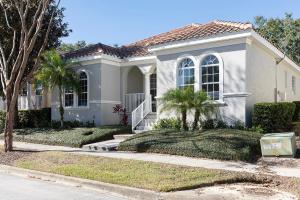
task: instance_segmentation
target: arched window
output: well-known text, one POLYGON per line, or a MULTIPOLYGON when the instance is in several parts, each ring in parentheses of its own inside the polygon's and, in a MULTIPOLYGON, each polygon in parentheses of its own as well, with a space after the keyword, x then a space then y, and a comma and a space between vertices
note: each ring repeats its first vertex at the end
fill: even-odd
POLYGON ((183 58, 179 64, 178 69, 178 87, 181 88, 191 87, 194 88, 195 78, 194 74, 195 66, 193 61, 189 58, 183 58))
POLYGON ((80 72, 79 78, 80 80, 80 91, 78 95, 78 104, 79 108, 81 106, 87 106, 88 96, 88 78, 86 73, 84 72, 80 72))
POLYGON ((213 100, 219 100, 220 98, 220 77, 219 75, 220 63, 218 59, 215 55, 209 55, 205 57, 201 63, 202 81, 202 90, 206 92, 209 97, 213 100))

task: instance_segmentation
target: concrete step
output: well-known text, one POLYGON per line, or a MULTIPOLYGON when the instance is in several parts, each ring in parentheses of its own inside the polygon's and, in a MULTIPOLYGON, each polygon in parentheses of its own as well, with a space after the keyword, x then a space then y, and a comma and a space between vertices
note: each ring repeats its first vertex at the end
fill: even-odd
POLYGON ((115 135, 113 136, 115 140, 125 140, 135 135, 133 134, 118 134, 120 135, 115 135))
POLYGON ((117 148, 120 142, 125 141, 121 139, 113 139, 115 140, 111 140, 100 142, 85 145, 81 148, 85 151, 92 151, 103 152, 112 151, 116 151, 117 148))

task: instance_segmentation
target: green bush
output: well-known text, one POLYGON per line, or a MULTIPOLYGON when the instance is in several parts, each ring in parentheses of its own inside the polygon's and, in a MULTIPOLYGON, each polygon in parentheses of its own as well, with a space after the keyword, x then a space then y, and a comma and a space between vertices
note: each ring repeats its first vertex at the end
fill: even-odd
MULTIPOLYGON (((49 108, 44 108, 40 110, 19 110, 18 113, 18 120, 16 123, 15 128, 31 128, 46 127, 50 127, 51 125, 51 109, 49 108)), ((2 111, 0 111, 0 129, 3 130, 5 126, 5 122, 6 112, 2 111)))
POLYGON ((294 101, 293 103, 296 105, 294 114, 293 119, 293 121, 300 121, 300 101, 294 101))
POLYGON ((260 133, 239 130, 231 129, 216 129, 212 130, 208 130, 203 132, 189 132, 169 130, 153 131, 141 134, 138 134, 126 140, 119 145, 118 150, 125 151, 147 152, 169 154, 193 157, 202 157, 214 159, 229 160, 235 160, 254 161, 261 155, 259 142, 261 135, 260 133))
POLYGON ((173 129, 180 130, 181 128, 181 123, 182 123, 180 119, 176 118, 164 118, 166 119, 161 119, 154 125, 154 129, 158 129, 156 130, 163 129, 173 129))
MULTIPOLYGON (((94 121, 92 122, 86 121, 88 122, 81 122, 77 120, 73 120, 75 121, 64 121, 64 128, 69 128, 86 127, 95 127, 95 125, 94 121)), ((54 119, 51 123, 51 127, 57 129, 61 128, 60 127, 60 121, 55 121, 54 119)))
POLYGON ((253 126, 258 127, 260 126, 264 131, 265 132, 278 132, 287 131, 291 129, 291 125, 295 110, 296 105, 294 103, 288 102, 281 102, 279 103, 258 103, 254 105, 253 118, 253 126))
MULTIPOLYGON (((131 128, 127 126, 100 126, 102 127, 88 128, 76 128, 62 129, 40 128, 36 128, 14 129, 14 140, 19 141, 33 143, 53 145, 58 145, 74 147, 80 147, 83 145, 101 141, 113 139, 113 134, 126 134, 131 133, 131 128)), ((2 135, 0 135, 0 139, 4 138, 2 133, 2 135)))
POLYGON ((19 117, 17 124, 17 128, 33 128, 46 127, 50 127, 51 125, 51 109, 49 108, 44 108, 40 110, 23 110, 19 111, 18 117, 19 117))
POLYGON ((300 136, 300 122, 293 122, 292 125, 292 131, 295 132, 296 136, 300 136))

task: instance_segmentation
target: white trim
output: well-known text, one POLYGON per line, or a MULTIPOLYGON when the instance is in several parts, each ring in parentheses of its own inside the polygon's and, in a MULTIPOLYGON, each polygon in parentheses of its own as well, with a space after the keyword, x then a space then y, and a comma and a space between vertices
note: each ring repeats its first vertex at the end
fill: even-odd
POLYGON ((100 103, 103 104, 116 104, 114 105, 118 104, 122 104, 122 102, 121 101, 117 101, 105 100, 101 100, 100 103))
POLYGON ((214 42, 229 40, 247 37, 251 36, 251 31, 245 31, 243 32, 233 33, 227 34, 229 33, 223 34, 218 34, 213 37, 211 37, 211 36, 200 39, 199 38, 190 40, 184 40, 184 42, 180 41, 172 42, 165 44, 154 46, 149 48, 148 51, 150 52, 154 52, 158 51, 171 49, 183 47, 196 45, 214 42))
POLYGON ((197 77, 196 79, 196 69, 199 63, 198 59, 194 56, 190 54, 184 54, 180 55, 176 60, 175 65, 175 70, 174 74, 176 78, 175 81, 176 79, 176 88, 180 87, 179 86, 179 81, 178 76, 179 66, 182 60, 188 58, 192 60, 194 64, 194 90, 197 91, 198 89, 196 85, 197 85, 198 79, 197 77))
POLYGON ((241 93, 223 93, 223 98, 227 98, 240 97, 247 97, 251 95, 251 93, 243 92, 239 92, 241 93))
POLYGON ((203 60, 204 59, 208 56, 211 55, 215 56, 218 60, 219 62, 218 66, 219 64, 219 101, 221 101, 222 103, 224 96, 224 63, 222 58, 219 53, 218 53, 214 51, 208 51, 204 53, 203 53, 200 58, 199 67, 199 75, 198 73, 199 79, 199 87, 202 91, 202 66, 201 64, 203 60))

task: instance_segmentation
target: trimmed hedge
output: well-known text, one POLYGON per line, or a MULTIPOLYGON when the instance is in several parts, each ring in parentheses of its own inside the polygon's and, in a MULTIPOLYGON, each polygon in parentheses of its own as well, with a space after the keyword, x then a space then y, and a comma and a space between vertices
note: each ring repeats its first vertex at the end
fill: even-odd
POLYGON ((292 102, 294 103, 296 107, 295 108, 294 116, 293 117, 293 121, 299 121, 300 119, 300 101, 296 101, 292 102))
MULTIPOLYGON (((19 110, 18 115, 18 120, 16 126, 16 128, 31 128, 46 127, 50 127, 51 125, 51 108, 44 108, 40 110, 19 110)), ((5 126, 5 122, 6 112, 0 111, 0 127, 1 131, 5 126)))
MULTIPOLYGON (((41 128, 37 128, 15 129, 14 132, 14 140, 19 141, 32 143, 53 145, 57 145, 75 147, 81 147, 82 145, 113 139, 113 134, 126 134, 131 133, 131 127, 125 126, 100 126, 102 127, 88 128, 79 128, 61 129, 41 128)), ((0 137, 3 137, 3 133, 0 137)))
POLYGON ((206 158, 226 160, 232 160, 255 161, 261 154, 259 142, 261 135, 260 133, 231 129, 217 129, 213 130, 209 130, 201 132, 188 132, 173 130, 150 131, 142 134, 138 134, 126 140, 119 145, 118 150, 123 151, 128 151, 147 152, 167 154, 178 155, 192 157, 206 158))
POLYGON ((279 103, 258 103, 254 105, 253 118, 253 126, 257 127, 261 127, 264 131, 265 132, 281 132, 291 130, 291 123, 292 123, 295 110, 296 106, 294 103, 290 102, 281 102, 279 103))

